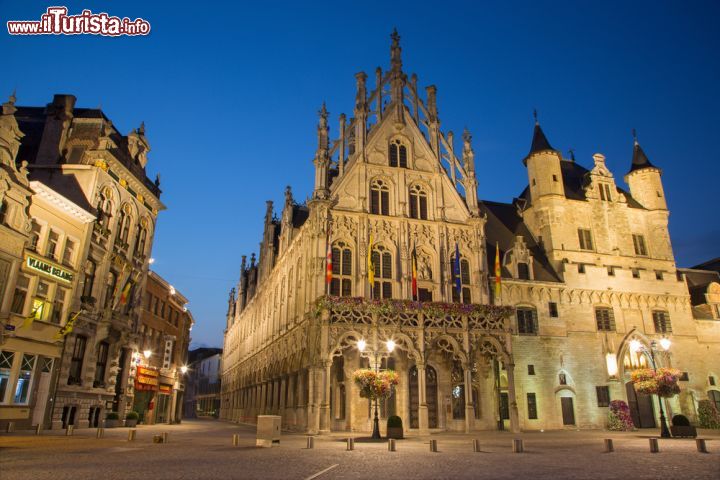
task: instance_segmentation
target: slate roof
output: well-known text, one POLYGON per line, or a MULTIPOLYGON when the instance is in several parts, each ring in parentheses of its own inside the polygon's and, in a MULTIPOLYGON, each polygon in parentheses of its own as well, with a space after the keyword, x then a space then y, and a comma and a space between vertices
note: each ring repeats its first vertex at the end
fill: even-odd
POLYGON ((709 284, 713 282, 720 283, 720 273, 716 271, 697 269, 696 268, 688 269, 679 268, 678 271, 684 274, 686 279, 691 298, 691 304, 694 306, 706 304, 705 295, 709 284))
MULTIPOLYGON (((562 159, 560 163, 562 179, 564 187, 565 197, 569 199, 583 201, 587 199, 585 193, 585 187, 589 181, 589 170, 577 163, 569 160, 562 159)), ((627 204, 630 208, 645 208, 631 196, 629 192, 616 186, 616 192, 625 196, 627 204)), ((528 185, 519 196, 523 199, 530 205, 531 201, 530 190, 528 185)))
POLYGON ((648 168, 657 168, 649 160, 647 156, 642 148, 638 142, 636 141, 633 148, 633 155, 632 160, 631 167, 628 173, 638 170, 648 168))
MULTIPOLYGON (((535 280, 553 282, 562 282, 561 277, 550 264, 544 252, 535 240, 517 211, 517 205, 488 201, 480 201, 479 206, 482 214, 487 215, 486 232, 486 248, 488 265, 492 276, 494 273, 494 268, 496 241, 499 247, 501 259, 507 251, 513 247, 516 236, 522 236, 533 257, 533 268, 535 280)), ((502 277, 507 278, 513 277, 503 266, 502 277)))

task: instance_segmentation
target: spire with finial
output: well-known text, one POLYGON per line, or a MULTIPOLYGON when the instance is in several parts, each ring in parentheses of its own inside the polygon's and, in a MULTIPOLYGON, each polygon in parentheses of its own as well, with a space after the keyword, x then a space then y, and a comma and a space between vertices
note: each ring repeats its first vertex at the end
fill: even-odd
POLYGON ((329 114, 326 107, 326 103, 323 101, 321 109, 318 112, 319 119, 318 120, 317 134, 318 136, 318 155, 324 152, 326 152, 329 144, 328 134, 329 136, 328 116, 329 114))
POLYGON ((571 147, 568 151, 570 158, 572 162, 575 162, 575 150, 572 148, 571 147))
POLYGON ((631 165, 630 172, 646 168, 657 168, 649 160, 647 156, 642 148, 639 143, 637 137, 637 133, 635 129, 632 129, 633 143, 634 143, 632 161, 631 165))
POLYGON ((474 152, 472 148, 472 136, 466 126, 463 132, 462 139, 463 137, 463 151, 462 153, 464 166, 468 174, 474 174, 475 169, 474 162, 474 152))
POLYGON ((533 135, 530 152, 529 152, 528 156, 534 153, 543 151, 554 150, 547 139, 539 123, 538 118, 537 110, 533 108, 533 115, 535 122, 534 130, 533 135))
POLYGON ((400 41, 400 36, 395 27, 391 35, 391 66, 392 70, 397 71, 401 71, 402 69, 401 48, 399 43, 400 41))
POLYGON ((138 127, 138 132, 139 134, 144 136, 145 134, 145 125, 144 121, 142 121, 139 128, 138 127))

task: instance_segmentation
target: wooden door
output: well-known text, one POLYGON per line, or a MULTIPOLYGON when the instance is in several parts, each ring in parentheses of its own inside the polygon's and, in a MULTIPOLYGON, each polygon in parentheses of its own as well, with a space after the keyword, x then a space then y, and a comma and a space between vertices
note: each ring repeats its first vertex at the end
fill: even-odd
POLYGON ((628 399, 628 404, 634 425, 638 428, 655 428, 656 426, 652 398, 652 396, 644 394, 637 393, 632 382, 628 382, 626 385, 626 392, 628 399))
POLYGON ((409 369, 409 403, 410 409, 409 414, 410 424, 410 428, 419 428, 419 416, 418 412, 419 402, 418 373, 417 368, 418 367, 414 366, 409 369))
POLYGON ((563 421, 563 425, 575 425, 575 421, 573 401, 573 397, 561 397, 561 404, 563 421))

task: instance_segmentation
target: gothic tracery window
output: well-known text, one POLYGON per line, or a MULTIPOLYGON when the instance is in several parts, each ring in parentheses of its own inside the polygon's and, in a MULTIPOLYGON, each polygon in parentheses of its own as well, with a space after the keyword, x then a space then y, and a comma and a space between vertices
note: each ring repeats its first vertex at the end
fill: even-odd
POLYGON ((376 179, 372 181, 370 188, 370 214, 389 215, 389 188, 386 182, 380 179, 376 179))
POLYGON ((452 293, 452 299, 453 303, 463 303, 467 304, 472 303, 470 285, 470 267, 467 259, 463 258, 461 253, 459 264, 460 270, 459 275, 461 282, 461 292, 459 293, 456 287, 455 277, 459 274, 455 271, 457 265, 454 253, 451 259, 451 265, 453 270, 453 274, 451 287, 452 293))
POLYGON ((352 251, 346 243, 342 242, 337 242, 332 248, 332 278, 330 286, 330 294, 334 296, 352 296, 352 251))
POLYGON ((109 189, 105 189, 100 195, 100 199, 98 205, 98 219, 101 225, 105 228, 109 228, 111 217, 112 219, 112 209, 111 192, 109 189))
POLYGON ((409 190, 410 218, 427 220, 428 216, 428 196, 426 191, 419 185, 412 185, 409 190))
POLYGON ((395 139, 389 143, 389 166, 394 167, 407 168, 407 148, 399 139, 395 139))
POLYGON ((119 229, 116 243, 127 244, 132 220, 129 207, 127 205, 120 209, 120 216, 118 224, 119 229))
POLYGON ((392 255, 383 245, 377 245, 373 247, 372 256, 372 262, 374 270, 373 298, 380 299, 385 299, 392 298, 392 255))

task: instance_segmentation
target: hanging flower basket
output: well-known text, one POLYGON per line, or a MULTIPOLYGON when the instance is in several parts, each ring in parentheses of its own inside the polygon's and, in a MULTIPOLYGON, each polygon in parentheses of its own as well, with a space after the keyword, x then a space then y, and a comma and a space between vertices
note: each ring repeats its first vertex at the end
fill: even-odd
POLYGON ((368 299, 361 297, 339 297, 325 295, 317 299, 315 304, 316 314, 320 314, 323 309, 328 309, 338 311, 365 311, 385 315, 421 313, 431 317, 442 317, 450 315, 488 316, 499 318, 506 318, 514 314, 514 308, 507 306, 437 302, 423 302, 407 300, 389 299, 368 299))
POLYGON ((360 396, 371 400, 385 398, 391 396, 394 391, 394 387, 399 384, 399 375, 394 371, 388 370, 377 372, 371 369, 358 369, 353 374, 353 379, 360 389, 360 396))
POLYGON ((658 368, 656 371, 652 369, 639 369, 632 372, 631 377, 635 389, 638 393, 651 395, 653 394, 663 398, 668 398, 680 393, 680 388, 678 384, 678 380, 681 374, 680 370, 669 368, 658 368))

